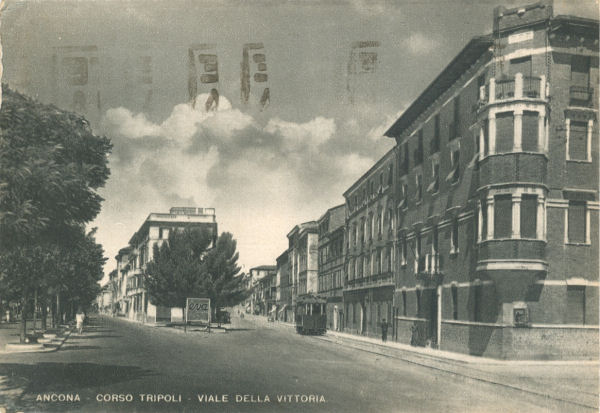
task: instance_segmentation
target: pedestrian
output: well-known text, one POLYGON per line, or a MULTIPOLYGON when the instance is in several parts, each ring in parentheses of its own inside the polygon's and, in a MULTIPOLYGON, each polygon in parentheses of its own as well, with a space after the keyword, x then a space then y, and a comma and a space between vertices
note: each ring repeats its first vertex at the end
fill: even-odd
POLYGON ((381 324, 382 340, 383 342, 387 342, 388 324, 386 320, 387 319, 383 319, 381 324))
POLYGON ((83 324, 85 319, 85 315, 83 311, 80 308, 76 314, 76 320, 77 330, 79 334, 82 334, 83 330, 83 324))

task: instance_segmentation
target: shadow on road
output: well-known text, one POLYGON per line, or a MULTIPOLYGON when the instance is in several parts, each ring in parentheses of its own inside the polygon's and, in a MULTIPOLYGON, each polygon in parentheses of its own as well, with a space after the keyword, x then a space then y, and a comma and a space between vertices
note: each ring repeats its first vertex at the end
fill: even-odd
MULTIPOLYGON (((42 362, 41 363, 29 364, 0 363, 0 375, 8 376, 8 383, 5 383, 10 389, 21 385, 24 379, 28 381, 27 393, 59 392, 68 387, 72 391, 88 387, 101 386, 138 379, 142 377, 154 376, 158 374, 151 370, 139 368, 134 366, 104 365, 92 363, 72 363, 42 362)), ((98 348, 94 346, 74 346, 74 349, 98 348)))
POLYGON ((98 346, 82 345, 66 345, 68 346, 63 346, 62 349, 63 351, 80 350, 89 350, 100 349, 102 348, 98 346))
MULTIPOLYGON (((108 334, 104 335, 100 334, 101 335, 97 335, 89 334, 91 335, 73 336, 77 339, 88 339, 107 338, 120 338, 123 336, 119 335, 114 335, 108 334)), ((84 334, 89 333, 89 331, 84 329, 84 334)))

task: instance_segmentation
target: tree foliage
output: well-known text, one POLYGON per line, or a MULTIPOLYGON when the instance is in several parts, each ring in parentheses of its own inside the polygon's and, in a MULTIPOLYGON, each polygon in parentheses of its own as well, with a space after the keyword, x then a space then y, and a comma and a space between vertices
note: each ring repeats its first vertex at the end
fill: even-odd
POLYGON ((111 144, 108 138, 94 135, 87 121, 78 115, 60 110, 54 106, 41 104, 3 86, 3 102, 0 112, 0 293, 3 297, 20 298, 24 310, 33 289, 44 295, 64 293, 70 297, 72 303, 89 304, 95 297, 104 262, 102 247, 95 242, 94 231, 86 234, 83 226, 96 217, 100 210, 102 199, 97 191, 106 181, 109 175, 108 160, 111 144))
POLYGON ((231 233, 222 233, 217 239, 215 245, 211 247, 212 236, 208 231, 199 229, 187 229, 181 232, 171 230, 168 242, 153 248, 153 259, 146 267, 146 284, 152 303, 169 307, 185 307, 186 298, 191 297, 210 298, 213 310, 219 307, 234 305, 246 298, 246 292, 243 283, 243 276, 239 273, 241 268, 237 265, 238 255, 236 248, 236 243, 231 233))

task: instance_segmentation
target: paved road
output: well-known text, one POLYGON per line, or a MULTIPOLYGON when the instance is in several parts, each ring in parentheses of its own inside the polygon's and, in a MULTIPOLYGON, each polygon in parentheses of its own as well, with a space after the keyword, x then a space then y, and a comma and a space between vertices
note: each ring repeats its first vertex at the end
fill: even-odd
POLYGON ((0 376, 6 375, 14 387, 24 386, 25 390, 17 406, 24 411, 104 411, 146 412, 151 411, 179 412, 183 411, 280 412, 295 411, 322 412, 520 412, 576 411, 582 407, 564 404, 512 390, 341 346, 311 337, 297 335, 289 328, 265 328, 251 320, 234 320, 240 328, 226 334, 184 333, 166 328, 154 328, 107 318, 97 318, 83 336, 72 335, 59 352, 3 356, 0 360, 0 376), (72 397, 81 401, 38 401, 46 396, 52 398, 72 397), (160 394, 177 402, 157 401, 160 394), (103 401, 115 397, 122 401, 103 401), (210 401, 198 401, 204 395, 204 400, 211 396, 210 401))

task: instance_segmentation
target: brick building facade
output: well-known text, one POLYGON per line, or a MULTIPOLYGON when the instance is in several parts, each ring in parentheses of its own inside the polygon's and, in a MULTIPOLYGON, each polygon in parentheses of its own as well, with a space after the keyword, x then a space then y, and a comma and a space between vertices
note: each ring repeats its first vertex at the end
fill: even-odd
POLYGON ((341 204, 328 210, 318 221, 319 234, 318 243, 319 248, 318 269, 318 295, 326 297, 327 301, 326 305, 327 323, 328 329, 336 331, 340 330, 343 325, 343 296, 342 291, 343 287, 344 259, 345 221, 345 205, 341 204))
POLYGON ((499 358, 566 358, 596 355, 598 343, 598 91, 592 87, 598 84, 598 21, 568 16, 553 16, 551 1, 513 9, 496 8, 493 34, 473 39, 390 128, 385 135, 396 139, 396 172, 394 176, 397 228, 396 290, 394 295, 395 337, 401 342, 434 346, 442 349, 499 358))
POLYGON ((394 247, 393 219, 395 204, 393 193, 395 150, 391 150, 344 193, 347 207, 345 256, 346 279, 343 291, 345 319, 345 331, 359 334, 377 336, 380 332, 381 323, 384 319, 389 322, 392 316, 392 303, 394 291, 393 257, 394 247))

